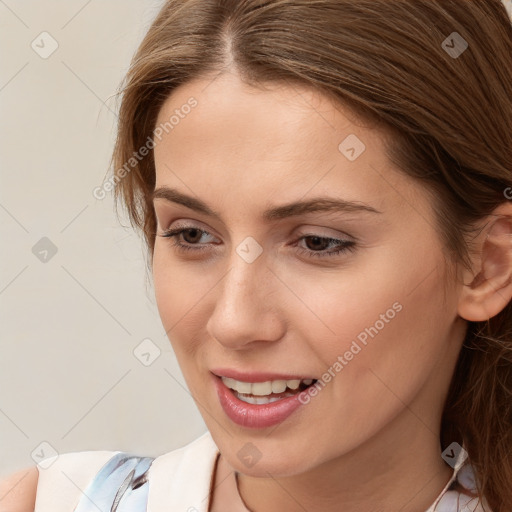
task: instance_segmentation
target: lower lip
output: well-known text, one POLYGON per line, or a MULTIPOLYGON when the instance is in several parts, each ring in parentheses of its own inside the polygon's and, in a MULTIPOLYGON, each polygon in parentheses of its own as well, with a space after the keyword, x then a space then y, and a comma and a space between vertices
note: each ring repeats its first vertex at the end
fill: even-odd
POLYGON ((235 423, 241 426, 251 428, 264 428, 276 425, 282 422, 287 418, 303 404, 299 400, 300 393, 268 404, 255 405, 247 403, 237 398, 232 391, 226 386, 219 377, 213 376, 214 381, 221 406, 228 417, 235 423))

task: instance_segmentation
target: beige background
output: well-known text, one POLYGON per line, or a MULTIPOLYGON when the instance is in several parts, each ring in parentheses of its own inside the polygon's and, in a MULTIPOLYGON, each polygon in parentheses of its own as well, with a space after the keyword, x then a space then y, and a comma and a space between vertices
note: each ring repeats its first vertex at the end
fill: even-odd
POLYGON ((100 202, 91 193, 104 180, 114 139, 116 104, 114 94, 136 48, 162 3, 155 0, 0 0, 0 119, 0 227, 1 231, 0 300, 1 343, 0 362, 0 477, 54 453, 95 449, 122 450, 152 456, 177 448, 198 437, 206 428, 195 405, 184 386, 183 379, 162 327, 146 273, 141 240, 129 229, 123 229, 116 220, 110 195, 100 202), (58 249, 54 256, 48 242, 38 242, 45 236, 58 249), (137 351, 143 339, 151 339, 137 351), (48 56, 55 43, 59 47, 48 56), (136 350, 144 364, 133 354, 136 350))

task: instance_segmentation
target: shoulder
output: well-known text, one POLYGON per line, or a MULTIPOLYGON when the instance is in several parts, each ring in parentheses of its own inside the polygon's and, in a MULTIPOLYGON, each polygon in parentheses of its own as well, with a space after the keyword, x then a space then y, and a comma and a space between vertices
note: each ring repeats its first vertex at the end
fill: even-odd
MULTIPOLYGON (((209 431, 183 447, 156 457, 145 457, 118 451, 88 451, 64 453, 42 461, 36 466, 12 475, 1 484, 0 503, 0 512, 62 512, 76 509, 85 491, 98 476, 101 480, 119 469, 122 462, 128 459, 144 461, 144 465, 151 488, 147 503, 159 506, 163 503, 180 503, 183 499, 187 504, 185 511, 198 496, 197 490, 203 497, 208 494, 218 450, 209 433, 209 431), (2 497, 10 490, 8 499, 2 497)), ((199 502, 196 508, 202 511, 204 505, 199 502)))
POLYGON ((38 482, 38 471, 36 465, 14 473, 0 480, 0 512, 33 512, 35 505, 36 493, 38 482))
POLYGON ((96 473, 119 451, 93 451, 71 452, 60 454, 42 461, 37 464, 38 478, 35 508, 35 512, 42 512, 51 511, 55 512, 73 510, 77 503, 79 497, 96 473))
POLYGON ((37 465, 14 473, 0 482, 0 512, 30 512, 54 508, 55 512, 60 509, 55 506, 70 505, 76 496, 78 486, 88 482, 92 475, 116 452, 100 451, 89 451, 87 452, 71 452, 44 459, 37 465), (58 489, 58 494, 54 491, 58 489))

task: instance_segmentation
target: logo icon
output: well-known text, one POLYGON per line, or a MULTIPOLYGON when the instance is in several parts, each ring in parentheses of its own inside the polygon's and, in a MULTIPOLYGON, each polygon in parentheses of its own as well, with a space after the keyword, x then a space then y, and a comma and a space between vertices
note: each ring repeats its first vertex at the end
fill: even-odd
POLYGON ((258 448, 252 443, 248 442, 236 453, 239 459, 246 467, 251 468, 262 458, 262 454, 258 448))
POLYGON ((263 249, 259 243, 252 237, 249 236, 242 241, 238 246, 236 250, 237 254, 248 263, 252 263, 260 256, 263 251, 263 249))
POLYGON ((45 469, 49 468, 58 458, 58 453, 52 445, 46 441, 42 441, 32 452, 31 457, 40 469, 45 469))
POLYGON ((338 146, 338 150, 350 161, 354 161, 365 151, 366 147, 364 143, 354 134, 349 134, 338 146))
POLYGON ((161 351, 157 345, 149 338, 145 338, 133 351, 134 356, 145 366, 149 366, 161 355, 161 351))
POLYGON ((456 59, 468 48, 468 44, 466 40, 457 32, 453 32, 442 42, 442 47, 452 58, 456 59))
POLYGON ((51 260, 58 250, 57 247, 49 238, 43 236, 32 248, 32 252, 42 263, 46 263, 51 260))
POLYGON ((41 58, 46 59, 50 57, 57 49, 59 46, 58 42, 47 32, 43 30, 31 43, 31 47, 41 58))

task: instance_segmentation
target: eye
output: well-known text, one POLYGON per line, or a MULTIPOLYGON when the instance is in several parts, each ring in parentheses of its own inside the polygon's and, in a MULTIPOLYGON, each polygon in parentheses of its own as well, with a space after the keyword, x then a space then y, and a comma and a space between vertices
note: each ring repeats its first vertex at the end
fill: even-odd
POLYGON ((355 242, 351 240, 344 240, 321 236, 310 234, 312 235, 306 235, 299 238, 298 242, 309 239, 313 242, 311 246, 318 248, 320 245, 320 250, 314 250, 299 248, 300 252, 316 257, 332 257, 348 251, 356 251, 355 242), (335 249, 327 252, 321 250, 326 246, 335 246, 335 249))
MULTIPOLYGON (((328 237, 324 237, 314 234, 308 234, 299 238, 295 243, 308 240, 313 242, 305 245, 311 245, 313 249, 298 247, 300 253, 313 257, 320 258, 332 257, 345 252, 355 251, 356 247, 356 243, 351 240, 345 240, 328 237), (334 247, 334 249, 329 251, 323 250, 327 247, 334 247)), ((198 242, 204 236, 212 236, 208 232, 195 227, 192 226, 188 227, 182 227, 164 231, 160 236, 166 238, 173 239, 172 244, 178 251, 194 251, 199 252, 208 250, 207 247, 199 245, 198 242), (180 239, 182 235, 186 243, 182 243, 180 239)))
POLYGON ((202 235, 209 235, 209 233, 196 227, 182 227, 164 231, 160 236, 166 238, 174 239, 171 244, 179 250, 185 251, 189 250, 198 251, 202 251, 206 249, 203 247, 194 247, 194 245, 197 245, 197 238, 201 239, 202 235), (186 238, 191 238, 192 241, 185 240, 186 244, 184 244, 178 239, 183 234, 187 234, 186 238))

